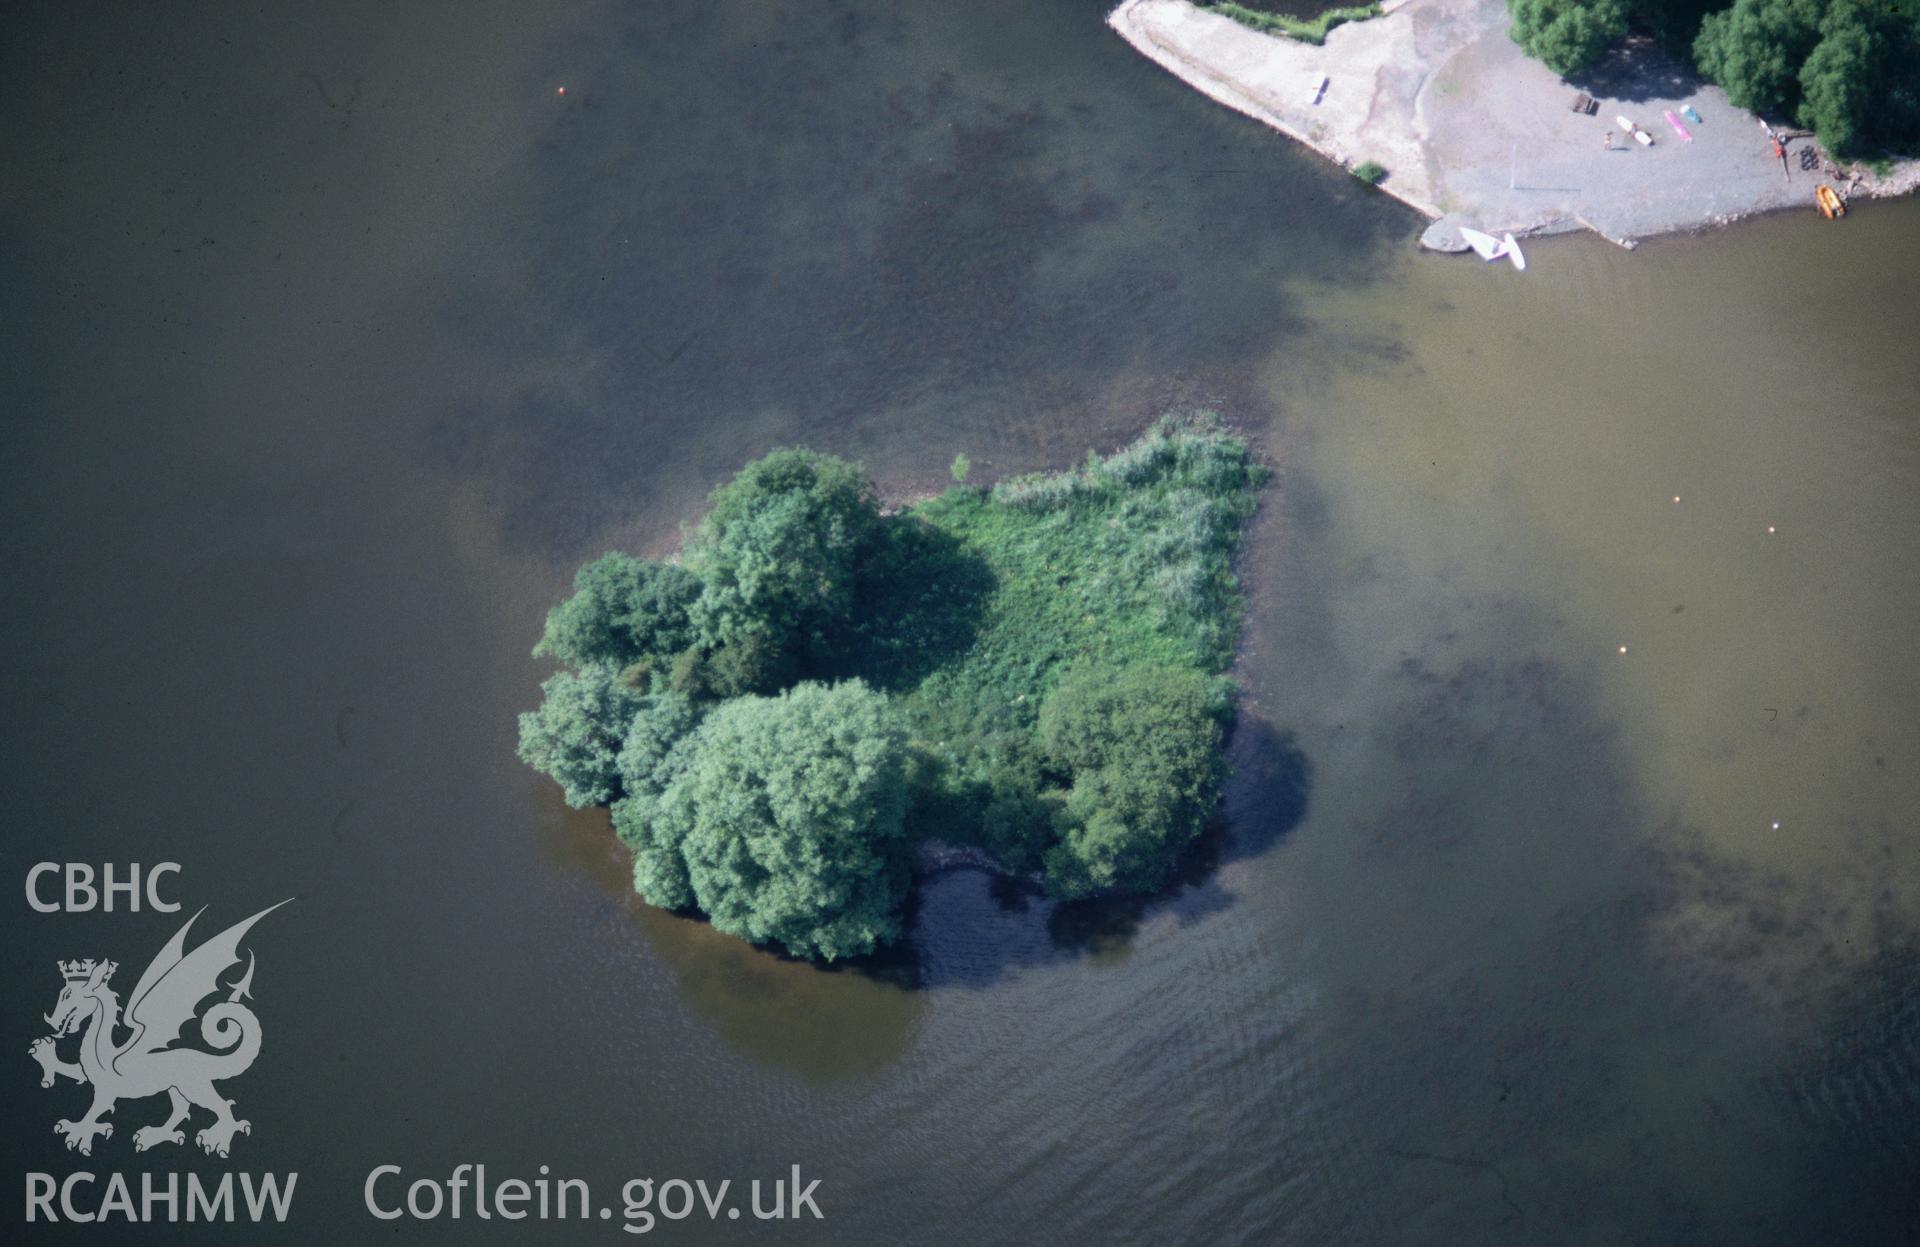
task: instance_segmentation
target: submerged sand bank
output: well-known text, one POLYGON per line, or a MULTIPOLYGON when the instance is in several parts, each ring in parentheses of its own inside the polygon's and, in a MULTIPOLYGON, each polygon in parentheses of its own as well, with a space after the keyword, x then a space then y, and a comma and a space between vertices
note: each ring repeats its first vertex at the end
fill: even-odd
MULTIPOLYGON (((1755 117, 1730 105, 1722 91, 1644 44, 1619 50, 1577 88, 1525 56, 1508 36, 1504 0, 1403 0, 1381 17, 1335 28, 1320 47, 1258 32, 1182 0, 1124 0, 1107 20, 1135 48, 1201 92, 1349 166, 1371 159, 1390 171, 1381 188, 1437 221, 1421 241, 1438 249, 1460 249, 1457 224, 1529 235, 1587 228, 1626 246, 1643 237, 1716 225, 1766 210, 1811 206, 1822 165, 1801 166, 1808 139, 1791 140, 1784 168, 1755 117), (1614 119, 1623 114, 1656 140, 1650 149, 1627 140, 1614 119), (1577 89, 1592 95, 1600 106, 1592 116, 1570 110, 1577 89), (1681 117, 1690 137, 1684 139, 1663 116, 1669 110, 1681 117), (1689 106, 1702 120, 1683 120, 1689 106)), ((1867 175, 1835 186, 1856 195, 1904 194, 1920 183, 1920 161, 1907 161, 1883 179, 1867 175)))

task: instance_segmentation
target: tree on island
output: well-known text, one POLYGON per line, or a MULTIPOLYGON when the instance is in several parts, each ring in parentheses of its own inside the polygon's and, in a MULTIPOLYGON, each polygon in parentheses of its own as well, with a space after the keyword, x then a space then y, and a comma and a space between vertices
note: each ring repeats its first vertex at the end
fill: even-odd
POLYGON ((549 612, 541 638, 532 653, 537 657, 552 657, 573 665, 602 661, 623 667, 651 655, 670 654, 684 649, 693 638, 688 611, 702 591, 702 581, 677 565, 642 561, 622 552, 610 552, 581 568, 575 578, 575 594, 549 612))
POLYGON ((776 697, 737 697, 702 718, 695 706, 673 693, 649 700, 636 716, 618 761, 627 795, 612 807, 615 831, 633 852, 635 889, 650 903, 667 909, 698 908, 720 929, 756 942, 777 943, 796 955, 832 958, 864 954, 899 935, 897 913, 908 882, 904 835, 906 741, 889 699, 856 680, 830 686, 805 682, 776 697))
POLYGON ((565 800, 575 809, 606 804, 620 794, 618 757, 630 723, 642 705, 640 696, 621 679, 618 668, 596 661, 576 671, 561 670, 542 684, 543 702, 537 710, 519 715, 519 758, 561 783, 565 800))
POLYGON ((700 743, 696 733, 703 717, 700 707, 681 694, 669 692, 646 699, 635 715, 616 761, 624 796, 612 805, 612 822, 617 835, 634 854, 634 889, 651 904, 669 910, 694 906, 695 900, 682 849, 692 819, 685 792, 675 784, 691 767, 700 743))
POLYGON ((1221 722, 1230 711, 1231 699, 1214 681, 1190 669, 1144 666, 1118 671, 1087 669, 1066 681, 1048 699, 1040 713, 1039 732, 1046 758, 1071 776, 1061 816, 1061 842, 1044 857, 1049 890, 1067 898, 1109 889, 1132 892, 1152 891, 1164 881, 1181 851, 1199 834, 1214 803, 1224 771, 1221 722))
POLYGON ((687 545, 686 562, 705 585, 691 612, 701 640, 716 648, 758 637, 803 656, 819 656, 851 617, 856 563, 876 539, 881 523, 872 484, 856 466, 832 457, 803 450, 778 450, 751 464, 714 494, 714 507, 687 545))
POLYGON ((829 686, 805 682, 774 698, 744 697, 722 704, 703 723, 690 763, 661 799, 677 828, 694 901, 717 928, 753 941, 777 943, 797 955, 831 959, 868 953, 899 936, 899 912, 910 877, 904 835, 906 738, 887 698, 856 680, 829 686))

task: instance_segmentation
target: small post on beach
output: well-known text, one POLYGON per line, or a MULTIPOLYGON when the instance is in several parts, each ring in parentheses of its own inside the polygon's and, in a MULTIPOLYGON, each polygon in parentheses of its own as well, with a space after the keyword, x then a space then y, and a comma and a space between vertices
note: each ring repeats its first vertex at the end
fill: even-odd
POLYGON ((1517 153, 1517 142, 1512 145, 1510 152, 1510 176, 1509 187, 1510 191, 1517 189, 1516 185, 1517 153))

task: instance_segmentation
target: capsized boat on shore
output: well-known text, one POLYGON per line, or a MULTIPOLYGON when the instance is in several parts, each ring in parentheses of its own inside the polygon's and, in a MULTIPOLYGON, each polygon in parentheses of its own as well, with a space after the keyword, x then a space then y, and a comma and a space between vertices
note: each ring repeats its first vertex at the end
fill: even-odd
POLYGON ((1518 242, 1510 232, 1498 240, 1490 234, 1461 225, 1459 232, 1463 240, 1485 261, 1492 261, 1503 257, 1508 258, 1517 270, 1526 271, 1526 260, 1518 242))
POLYGON ((1832 220, 1845 215, 1847 207, 1830 185, 1821 184, 1815 191, 1816 201, 1820 211, 1827 219, 1832 220))
POLYGON ((1486 233, 1461 225, 1459 232, 1463 240, 1484 260, 1490 261, 1499 258, 1503 251, 1504 245, 1501 241, 1486 233))

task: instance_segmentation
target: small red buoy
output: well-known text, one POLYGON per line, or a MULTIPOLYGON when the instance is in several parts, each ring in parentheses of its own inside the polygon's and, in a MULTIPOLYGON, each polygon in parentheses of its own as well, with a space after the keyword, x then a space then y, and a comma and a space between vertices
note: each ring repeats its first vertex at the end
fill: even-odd
POLYGON ((563 97, 566 93, 567 87, 561 86, 557 88, 556 94, 563 97))

